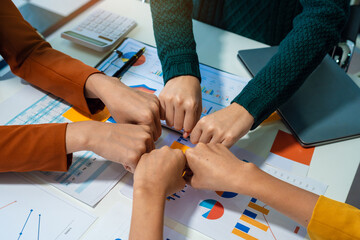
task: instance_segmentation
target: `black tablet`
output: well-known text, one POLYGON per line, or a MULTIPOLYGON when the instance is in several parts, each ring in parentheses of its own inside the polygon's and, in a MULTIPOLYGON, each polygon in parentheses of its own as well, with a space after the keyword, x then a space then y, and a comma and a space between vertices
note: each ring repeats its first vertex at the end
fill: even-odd
MULTIPOLYGON (((278 112, 287 126, 303 147, 311 147, 353 138, 360 137, 360 89, 346 73, 335 63, 331 57, 326 56, 321 63, 307 79, 294 95, 286 102, 278 108, 278 112)), ((268 62, 277 51, 277 47, 269 47, 265 48, 248 50, 242 50, 238 52, 238 57, 244 64, 254 77, 268 62)))

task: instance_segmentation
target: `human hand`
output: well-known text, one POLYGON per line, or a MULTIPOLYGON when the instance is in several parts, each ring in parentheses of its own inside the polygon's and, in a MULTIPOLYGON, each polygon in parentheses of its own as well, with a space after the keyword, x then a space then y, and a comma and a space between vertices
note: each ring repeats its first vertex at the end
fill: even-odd
POLYGON ((199 143, 196 147, 188 149, 185 154, 186 155, 187 163, 193 174, 189 181, 190 185, 195 188, 212 190, 215 191, 228 191, 235 192, 250 195, 248 182, 252 182, 251 180, 256 174, 258 168, 253 163, 246 163, 240 160, 235 156, 222 144, 207 144, 199 143))
POLYGON ((140 189, 151 190, 152 193, 158 193, 167 196, 183 189, 185 185, 185 181, 182 176, 185 167, 186 161, 185 156, 180 149, 172 149, 167 146, 165 146, 160 149, 154 150, 148 154, 144 154, 141 158, 135 171, 134 178, 134 189, 140 189))
POLYGON ((167 82, 164 88, 161 92, 159 96, 161 107, 161 119, 166 120, 167 126, 173 127, 177 130, 180 130, 184 129, 184 138, 187 138, 189 134, 192 130, 195 125, 200 118, 201 114, 202 106, 201 90, 199 81, 196 77, 190 76, 180 76, 174 78, 167 82))
POLYGON ((262 171, 255 165, 251 163, 247 163, 238 159, 222 144, 206 144, 200 143, 194 148, 187 149, 186 154, 187 163, 192 171, 193 175, 190 179, 190 185, 195 188, 206 189, 214 191, 226 191, 233 192, 254 197, 286 215, 306 227, 310 220, 315 206, 319 196, 310 192, 299 188, 274 177, 262 171), (282 201, 285 197, 287 201, 282 201))
POLYGON ((240 105, 236 103, 232 103, 231 105, 225 108, 215 112, 202 118, 196 125, 193 130, 190 137, 191 142, 194 144, 201 142, 204 143, 221 143, 230 148, 232 145, 249 131, 254 122, 253 116, 244 108, 240 105))
POLYGON ((115 124, 92 121, 88 121, 82 122, 71 123, 67 125, 66 136, 66 143, 67 153, 70 153, 83 150, 89 150, 109 160, 123 164, 126 170, 133 172, 140 158, 144 153, 149 152, 155 148, 153 139, 151 136, 151 132, 149 127, 144 125, 120 124, 115 124))
POLYGON ((157 97, 153 94, 146 93, 129 87, 122 83, 119 79, 107 76, 103 74, 93 74, 88 79, 85 86, 86 94, 87 97, 96 97, 102 100, 117 123, 129 123, 149 126, 153 135, 155 142, 160 136, 162 130, 160 120, 160 103, 157 97))

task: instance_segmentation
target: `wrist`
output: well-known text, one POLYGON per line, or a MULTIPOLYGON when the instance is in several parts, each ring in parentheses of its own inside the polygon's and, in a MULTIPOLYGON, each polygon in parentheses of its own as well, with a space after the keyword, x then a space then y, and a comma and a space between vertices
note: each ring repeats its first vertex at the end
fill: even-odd
POLYGON ((160 186, 155 184, 137 183, 135 181, 134 185, 134 189, 133 194, 135 199, 135 196, 140 197, 147 197, 152 196, 152 198, 154 198, 165 199, 166 195, 166 190, 160 186))
POLYGON ((87 133, 82 130, 83 128, 83 122, 78 122, 76 123, 71 123, 67 124, 66 133, 66 138, 65 136, 66 142, 66 148, 67 154, 72 153, 78 151, 85 150, 88 140, 87 133))
POLYGON ((258 193, 258 191, 263 191, 264 189, 263 188, 264 184, 262 179, 263 177, 264 172, 258 168, 255 164, 251 163, 244 163, 246 164, 241 163, 242 166, 238 166, 236 171, 234 171, 235 174, 237 178, 235 181, 231 181, 234 183, 233 190, 234 188, 233 192, 235 192, 246 195, 256 197, 258 193), (252 184, 244 184, 244 182, 248 182, 252 184))
POLYGON ((246 121, 252 124, 254 123, 254 117, 248 112, 246 108, 245 108, 241 105, 235 102, 234 102, 229 106, 231 107, 233 112, 236 112, 238 116, 242 116, 246 121))
POLYGON ((116 78, 110 77, 104 74, 100 73, 96 73, 91 75, 90 75, 87 80, 85 86, 85 96, 89 98, 98 98, 104 102, 106 101, 104 101, 106 97, 109 92, 109 89, 113 89, 115 85, 119 85, 120 81, 116 78))

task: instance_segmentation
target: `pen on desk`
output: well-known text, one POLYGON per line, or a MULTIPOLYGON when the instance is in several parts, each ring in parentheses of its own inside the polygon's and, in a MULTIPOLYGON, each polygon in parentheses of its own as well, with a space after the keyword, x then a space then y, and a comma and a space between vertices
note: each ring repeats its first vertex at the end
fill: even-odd
POLYGON ((138 60, 145 51, 145 47, 144 47, 141 49, 128 60, 120 69, 113 74, 113 77, 120 78, 122 75, 124 73, 138 60))

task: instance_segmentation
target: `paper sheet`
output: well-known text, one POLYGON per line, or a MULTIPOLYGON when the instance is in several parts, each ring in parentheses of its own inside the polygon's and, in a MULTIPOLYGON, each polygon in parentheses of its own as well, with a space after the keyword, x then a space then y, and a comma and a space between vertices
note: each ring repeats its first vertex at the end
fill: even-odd
MULTIPOLYGON (((165 215, 214 239, 253 239, 304 239, 307 230, 298 224, 265 204, 254 198, 229 192, 218 192, 197 190, 187 186, 179 192, 167 197, 166 208, 165 215)), ((312 179, 295 175, 280 169, 275 168, 267 164, 264 159, 234 145, 230 150, 240 159, 254 163, 264 171, 282 180, 299 187, 317 194, 323 194, 326 190, 327 186, 312 179)), ((156 146, 171 145, 175 141, 188 146, 193 146, 178 134, 168 130, 164 135, 164 139, 156 146)), ((122 194, 131 199, 132 199, 132 180, 121 189, 122 194)))
MULTIPOLYGON (((70 195, 91 206, 96 205, 127 172, 122 165, 108 161, 91 152, 84 151, 74 153, 73 158, 73 162, 68 172, 33 172, 32 174, 44 180, 70 195)), ((0 111, 7 113, 0 116, 0 124, 9 125, 38 124, 45 123, 54 123, 71 122, 62 115, 72 107, 62 100, 28 85, 21 90, 12 97, 0 104, 0 111)))
POLYGON ((59 198, 37 185, 32 184, 21 177, 12 173, 0 173, 0 231, 1 239, 18 239, 22 240, 31 239, 79 239, 97 218, 95 216, 85 211, 74 206, 68 202, 59 198))
POLYGON ((307 176, 308 171, 315 148, 303 148, 297 141, 294 136, 283 131, 279 130, 277 134, 273 144, 266 162, 270 165, 287 171, 300 176, 307 176))
MULTIPOLYGON (((90 240, 127 240, 130 232, 131 216, 131 208, 127 207, 122 204, 118 203, 109 210, 107 214, 100 219, 85 236, 85 239, 90 240)), ((189 240, 185 236, 165 226, 164 225, 163 237, 167 240, 189 240)), ((138 230, 141 231, 141 229, 138 230)))

